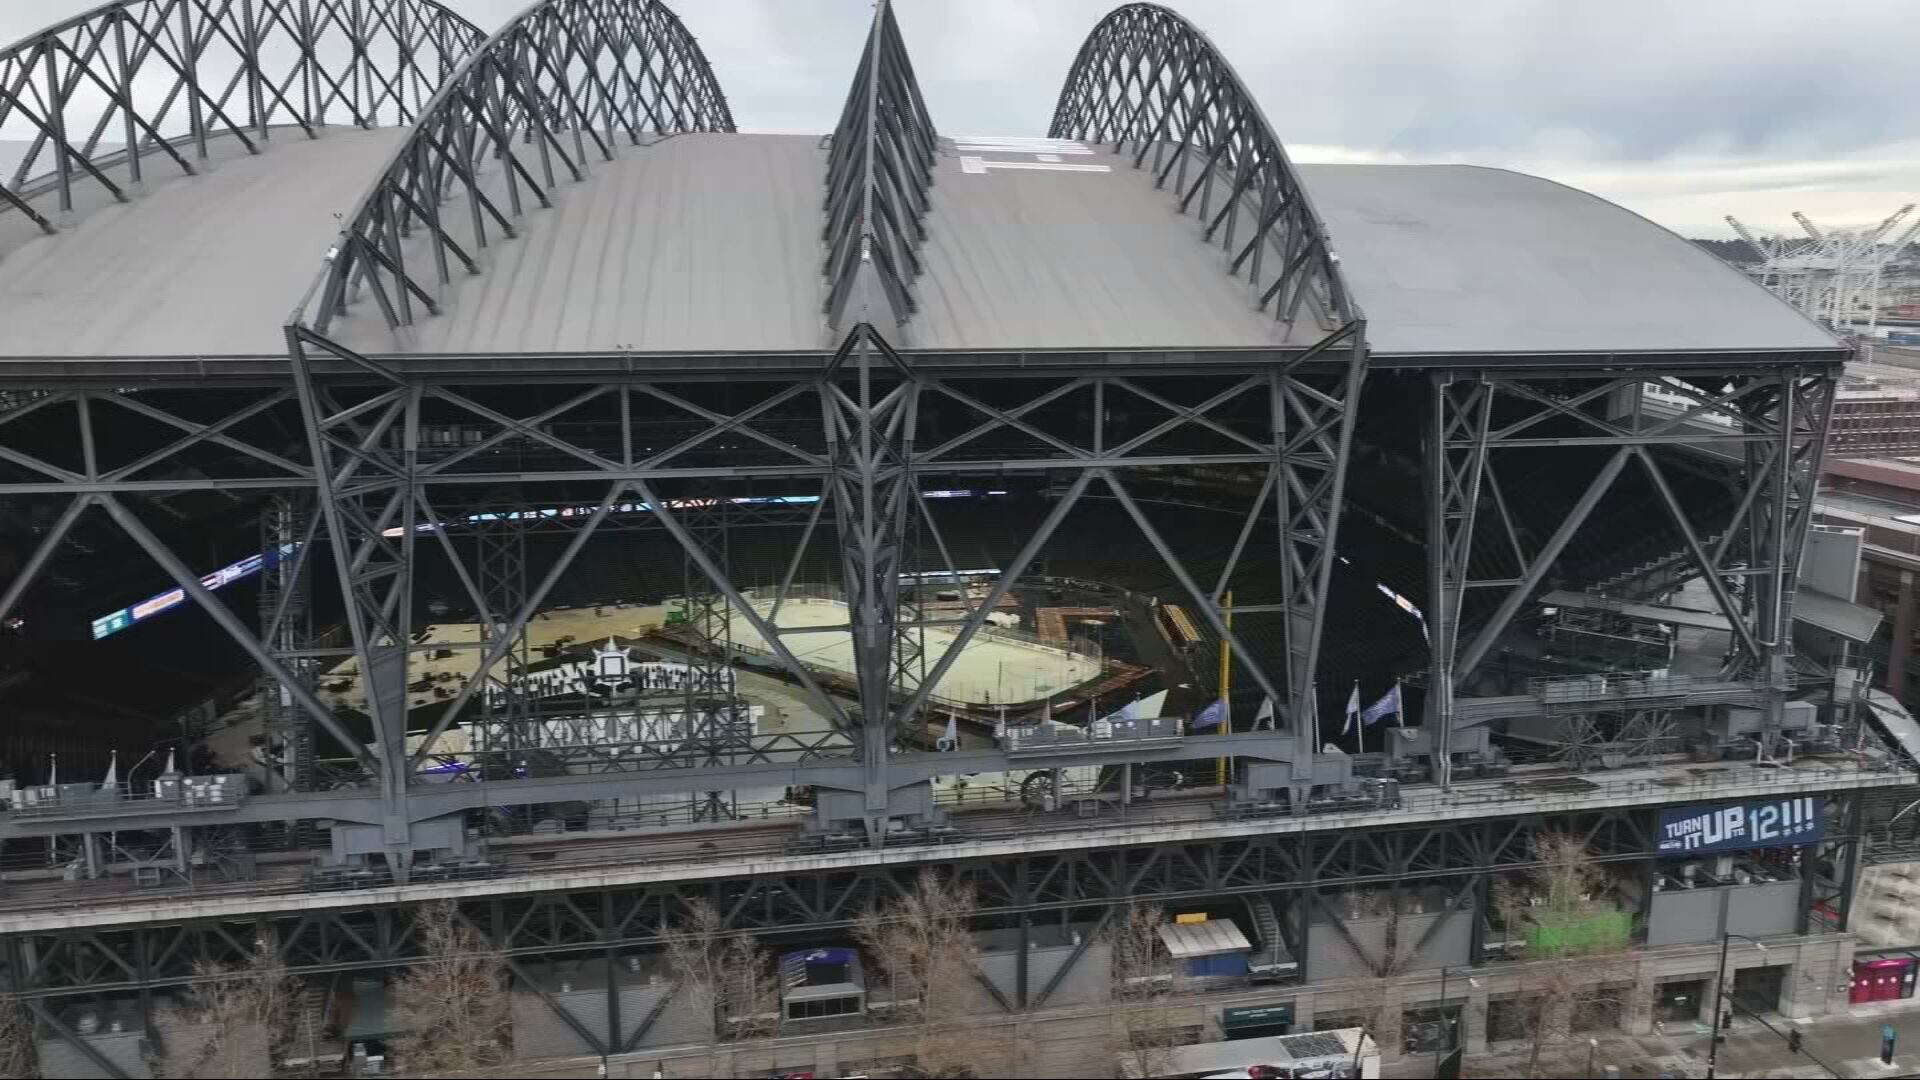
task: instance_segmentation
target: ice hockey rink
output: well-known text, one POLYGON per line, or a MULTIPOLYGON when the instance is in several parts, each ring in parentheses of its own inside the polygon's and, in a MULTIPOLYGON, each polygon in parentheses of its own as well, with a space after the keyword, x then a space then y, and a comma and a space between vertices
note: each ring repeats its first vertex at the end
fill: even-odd
MULTIPOLYGON (((1028 703, 1087 682, 1101 673, 1100 659, 1044 643, 1016 639, 1006 631, 984 626, 962 652, 935 690, 938 697, 974 705, 1028 703)), ((785 646, 804 664, 851 675, 854 667, 850 633, 842 629, 780 635, 785 646)), ((792 597, 779 606, 776 625, 782 629, 846 626, 848 609, 839 601, 792 597)), ((731 610, 728 630, 734 653, 770 654, 761 636, 743 612, 731 610)), ((957 637, 957 627, 953 629, 923 628, 923 652, 929 670, 957 637)), ((752 608, 765 620, 774 613, 772 600, 755 600, 752 608)))

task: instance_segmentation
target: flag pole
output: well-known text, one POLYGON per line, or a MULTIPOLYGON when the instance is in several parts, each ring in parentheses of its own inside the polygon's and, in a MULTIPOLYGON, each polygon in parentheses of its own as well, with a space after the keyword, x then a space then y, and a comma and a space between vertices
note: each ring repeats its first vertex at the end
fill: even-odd
MULTIPOLYGON (((1231 672, 1231 642, 1224 634, 1220 640, 1218 682, 1219 698, 1221 706, 1221 720, 1216 734, 1228 734, 1231 729, 1230 711, 1228 706, 1231 672)), ((1224 628, 1230 632, 1232 626, 1233 594, 1231 590, 1225 593, 1222 615, 1224 628)), ((1216 758, 1216 785, 1224 787, 1227 782, 1228 769, 1226 757, 1216 758)))

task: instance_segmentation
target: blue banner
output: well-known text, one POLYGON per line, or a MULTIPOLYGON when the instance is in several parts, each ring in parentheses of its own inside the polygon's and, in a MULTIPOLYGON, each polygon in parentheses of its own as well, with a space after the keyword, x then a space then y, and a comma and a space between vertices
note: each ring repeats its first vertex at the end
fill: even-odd
POLYGON ((1657 831, 1656 852, 1660 854, 1699 854, 1817 843, 1823 838, 1824 800, 1819 797, 1799 797, 1711 807, 1687 807, 1662 810, 1657 831))

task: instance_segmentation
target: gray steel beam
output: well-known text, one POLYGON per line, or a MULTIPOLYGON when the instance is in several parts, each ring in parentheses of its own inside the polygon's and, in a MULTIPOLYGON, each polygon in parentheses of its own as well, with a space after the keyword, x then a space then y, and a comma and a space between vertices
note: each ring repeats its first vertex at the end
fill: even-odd
MULTIPOLYGON (((1508 591, 1492 618, 1486 623, 1451 670, 1453 688, 1475 668, 1524 603, 1529 600, 1552 565, 1610 487, 1636 448, 1623 446, 1615 452, 1595 476, 1567 515, 1535 556, 1519 585, 1508 591)), ((1458 612, 1449 612, 1450 616, 1457 620, 1458 612)))
MULTIPOLYGON (((630 771, 415 785, 408 800, 409 820, 420 821, 466 810, 500 806, 533 805, 733 789, 805 786, 863 792, 866 773, 851 759, 816 758, 809 761, 634 769, 630 771)), ((1142 746, 1129 746, 1123 741, 1060 750, 1010 755, 998 749, 892 756, 889 777, 895 790, 941 776, 1166 762, 1225 755, 1283 762, 1292 760, 1294 744, 1291 734, 1264 731, 1200 736, 1142 746)), ((0 815, 0 837, 65 835, 78 831, 100 832, 326 818, 376 824, 382 819, 380 794, 368 791, 331 791, 254 796, 229 808, 180 808, 155 803, 66 817, 22 815, 0 815)))
POLYGON ((357 739, 353 739, 295 674, 287 671, 245 625, 201 584, 199 577, 190 571, 139 519, 110 496, 100 496, 100 504, 122 529, 154 559, 186 594, 203 610, 260 666, 274 675, 298 705, 348 751, 364 759, 366 752, 357 739))
POLYGON ((86 508, 94 502, 95 496, 83 494, 74 497, 50 528, 0 595, 0 622, 6 620, 28 588, 32 585, 86 508))

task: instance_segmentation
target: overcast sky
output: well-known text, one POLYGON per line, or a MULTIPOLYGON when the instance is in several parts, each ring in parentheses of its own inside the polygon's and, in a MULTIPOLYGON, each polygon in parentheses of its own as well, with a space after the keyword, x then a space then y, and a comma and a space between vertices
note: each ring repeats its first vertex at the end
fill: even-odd
MULTIPOLYGON (((1690 235, 1730 236, 1720 217, 1731 212, 1764 232, 1789 228, 1795 208, 1833 227, 1865 224, 1920 196, 1920 0, 1395 0, 1181 0, 1173 5, 1211 35, 1256 93, 1277 133, 1298 161, 1464 162, 1522 169, 1596 192, 1690 235)), ((1044 134, 1059 85, 1082 38, 1114 0, 897 0, 895 5, 935 124, 944 134, 1044 134)), ((744 130, 825 131, 836 118, 872 7, 861 0, 682 0, 673 5, 706 50, 744 130)), ((11 41, 96 0, 0 0, 0 40, 11 41)), ((447 0, 489 32, 526 5, 526 0, 447 0)))

